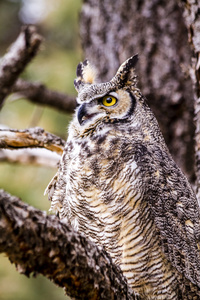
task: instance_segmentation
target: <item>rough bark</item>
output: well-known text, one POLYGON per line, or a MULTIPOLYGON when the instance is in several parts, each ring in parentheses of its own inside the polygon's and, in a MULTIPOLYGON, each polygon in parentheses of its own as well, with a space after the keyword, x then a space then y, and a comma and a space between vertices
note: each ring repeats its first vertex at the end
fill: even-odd
POLYGON ((190 72, 193 83, 195 98, 194 96, 195 102, 195 112, 194 121, 196 126, 195 135, 195 143, 196 175, 196 191, 197 197, 200 204, 200 5, 199 1, 193 1, 189 0, 187 1, 180 1, 180 5, 181 4, 184 10, 184 17, 186 25, 188 30, 188 34, 189 40, 193 54, 192 64, 190 72))
POLYGON ((38 34, 34 26, 24 26, 21 32, 17 39, 13 44, 6 55, 4 56, 0 65, 0 109, 3 104, 6 97, 11 93, 18 93, 22 97, 24 97, 34 103, 41 105, 47 105, 66 112, 70 113, 74 111, 76 104, 75 97, 67 95, 63 93, 51 90, 47 88, 43 84, 35 82, 29 82, 18 78, 28 64, 33 58, 37 54, 40 45, 42 41, 42 37, 38 34))
POLYGON ((0 251, 7 254, 11 262, 16 264, 18 271, 28 276, 31 274, 37 275, 39 273, 50 279, 56 284, 64 288, 67 294, 75 299, 82 299, 92 300, 99 299, 103 300, 114 299, 136 299, 128 285, 120 269, 112 263, 110 256, 102 249, 100 249, 94 244, 80 234, 74 231, 70 226, 63 223, 55 216, 49 215, 23 203, 17 197, 13 197, 1 190, 0 193, 0 251))
POLYGON ((7 129, 0 129, 0 148, 8 149, 15 150, 13 149, 26 148, 45 148, 49 150, 53 151, 61 155, 63 151, 65 143, 65 141, 61 139, 61 138, 57 136, 44 131, 44 129, 37 127, 35 128, 31 128, 23 130, 7 129))
POLYGON ((157 0, 152 1, 146 0, 126 1, 118 0, 114 1, 106 0, 99 1, 93 0, 85 0, 82 9, 81 16, 80 29, 84 56, 88 58, 96 65, 100 75, 101 80, 106 80, 111 78, 120 64, 128 57, 138 52, 140 59, 137 68, 137 73, 139 76, 139 84, 143 94, 147 97, 148 101, 158 120, 166 141, 173 156, 177 162, 192 181, 194 180, 194 144, 193 139, 194 135, 193 114, 193 92, 191 80, 188 75, 191 56, 191 51, 187 39, 187 30, 183 20, 182 11, 176 1, 171 0, 167 1, 157 0))
POLYGON ((27 65, 33 58, 37 53, 42 40, 41 36, 37 32, 35 26, 24 26, 19 36, 12 46, 7 54, 3 58, 2 62, 0 66, 0 108, 1 108, 6 97, 10 92, 13 85, 16 81, 27 65))

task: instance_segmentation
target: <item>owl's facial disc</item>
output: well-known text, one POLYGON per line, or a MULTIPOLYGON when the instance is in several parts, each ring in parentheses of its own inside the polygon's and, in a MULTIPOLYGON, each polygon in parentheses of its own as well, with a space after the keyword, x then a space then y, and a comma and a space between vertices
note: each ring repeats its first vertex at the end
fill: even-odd
POLYGON ((77 114, 77 118, 79 123, 81 126, 87 124, 85 123, 91 120, 97 115, 101 116, 102 117, 106 115, 109 111, 112 108, 116 106, 118 101, 118 97, 117 93, 113 92, 110 93, 105 95, 105 96, 91 100, 91 102, 87 103, 83 103, 78 110, 77 114))
POLYGON ((83 104, 82 104, 78 111, 77 117, 78 119, 79 124, 82 125, 84 124, 98 113, 96 111, 96 113, 91 111, 91 113, 87 107, 88 105, 89 104, 85 103, 83 104))

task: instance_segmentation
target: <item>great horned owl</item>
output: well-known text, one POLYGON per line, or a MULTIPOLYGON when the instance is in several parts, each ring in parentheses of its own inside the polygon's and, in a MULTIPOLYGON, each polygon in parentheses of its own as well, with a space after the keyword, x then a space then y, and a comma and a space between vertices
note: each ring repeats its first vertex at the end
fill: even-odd
POLYGON ((60 218, 65 218, 73 227, 87 236, 98 245, 103 245, 111 255, 116 264, 119 264, 133 290, 144 299, 200 299, 200 209, 195 196, 186 178, 174 162, 165 143, 157 122, 136 84, 134 69, 137 59, 137 54, 124 62, 111 80, 105 83, 97 83, 95 70, 87 60, 77 66, 77 78, 74 84, 78 92, 76 112, 69 128, 69 134, 60 164, 59 171, 50 183, 47 189, 50 198, 52 202, 51 209, 59 213, 60 218))

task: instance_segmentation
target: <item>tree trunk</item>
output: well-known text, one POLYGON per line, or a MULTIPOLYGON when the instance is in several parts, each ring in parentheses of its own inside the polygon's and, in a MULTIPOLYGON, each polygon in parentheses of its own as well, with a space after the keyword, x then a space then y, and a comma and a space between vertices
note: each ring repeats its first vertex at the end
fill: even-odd
POLYGON ((187 29, 184 22, 182 10, 175 1, 171 0, 167 1, 131 0, 122 1, 122 0, 111 1, 107 0, 98 1, 94 0, 85 0, 82 9, 80 26, 81 38, 85 57, 90 59, 96 66, 99 71, 100 79, 105 81, 112 78, 118 67, 125 59, 138 52, 140 59, 137 68, 137 72, 139 79, 139 87, 148 100, 150 106, 154 112, 157 118, 171 153, 177 163, 187 175, 191 182, 194 182, 194 146, 193 103, 193 91, 191 79, 189 77, 189 69, 191 57, 191 51, 187 39, 187 29))

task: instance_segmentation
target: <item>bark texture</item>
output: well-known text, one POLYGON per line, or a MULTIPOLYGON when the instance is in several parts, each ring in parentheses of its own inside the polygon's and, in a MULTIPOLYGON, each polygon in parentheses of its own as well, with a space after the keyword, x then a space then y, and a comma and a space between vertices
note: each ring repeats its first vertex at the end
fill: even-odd
POLYGON ((16 264, 18 271, 28 276, 31 274, 37 275, 38 272, 50 279, 56 284, 64 288, 67 294, 75 299, 87 300, 104 299, 117 299, 121 300, 126 299, 136 299, 131 290, 127 285, 126 279, 124 277, 121 270, 113 264, 111 258, 104 250, 99 248, 83 236, 75 231, 69 226, 60 222, 56 216, 49 215, 23 203, 16 197, 11 196, 0 189, 0 251, 7 254, 11 262, 16 264))
POLYGON ((33 82, 29 82, 18 78, 28 64, 34 57, 37 53, 39 49, 40 45, 42 41, 42 37, 38 34, 36 28, 33 26, 24 26, 20 34, 17 39, 12 45, 9 50, 7 54, 3 57, 2 62, 0 65, 0 109, 3 104, 5 99, 9 94, 14 93, 18 93, 22 97, 24 97, 34 103, 41 105, 47 105, 66 112, 70 113, 74 111, 76 104, 75 97, 67 95, 63 93, 47 89, 44 84, 33 82))
POLYGON ((193 92, 191 80, 188 75, 191 55, 191 51, 187 39, 187 30, 184 23, 182 11, 177 2, 172 0, 167 1, 157 0, 138 0, 134 1, 128 0, 123 1, 121 0, 112 1, 106 0, 99 1, 91 0, 85 0, 82 8, 80 25, 81 39, 85 57, 90 59, 96 66, 99 71, 100 79, 106 81, 112 77, 121 63, 127 58, 138 52, 140 59, 136 70, 139 77, 139 85, 143 94, 147 97, 148 101, 158 120, 166 141, 174 158, 192 182, 194 179, 194 144, 193 139, 194 135, 193 114, 193 92))
POLYGON ((11 150, 22 148, 44 148, 55 152, 61 155, 63 151, 65 143, 65 141, 61 139, 61 138, 57 136, 44 131, 44 129, 37 127, 35 128, 31 128, 23 130, 7 129, 0 129, 0 148, 9 149, 13 149, 11 150))
POLYGON ((9 51, 4 57, 2 62, 0 66, 0 108, 2 107, 5 97, 11 92, 11 88, 18 78, 18 77, 23 71, 27 65, 37 53, 42 40, 41 36, 37 32, 35 26, 25 26, 16 41, 14 42, 9 51))
POLYGON ((190 0, 186 1, 179 1, 184 10, 184 17, 185 21, 188 31, 189 40, 193 54, 192 64, 190 72, 193 83, 195 98, 194 96, 195 102, 195 115, 194 119, 196 127, 195 135, 195 139, 196 145, 195 143, 196 175, 196 191, 197 197, 200 204, 200 1, 195 1, 190 0))

